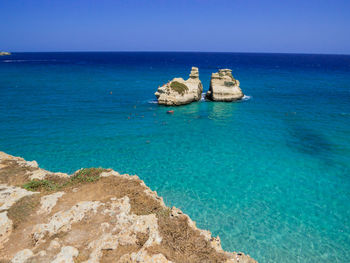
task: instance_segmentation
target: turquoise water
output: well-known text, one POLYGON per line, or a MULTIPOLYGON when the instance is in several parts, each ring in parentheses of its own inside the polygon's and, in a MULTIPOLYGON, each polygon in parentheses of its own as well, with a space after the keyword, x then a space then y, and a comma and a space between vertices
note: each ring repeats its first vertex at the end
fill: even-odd
POLYGON ((209 229, 221 238, 224 249, 246 252, 260 262, 350 262, 350 56, 210 53, 15 53, 12 57, 0 57, 0 150, 38 162, 41 167, 53 171, 72 172, 82 167, 110 167, 118 171, 138 175, 164 198, 167 204, 177 206, 192 217, 200 228, 209 229), (249 99, 236 103, 216 103, 203 101, 175 108, 159 106, 154 103, 154 93, 158 86, 175 76, 188 77, 191 65, 198 66, 205 92, 209 87, 210 74, 220 68, 232 68, 235 77, 241 81, 241 87, 249 99), (174 109, 174 115, 165 114, 168 109, 174 109))

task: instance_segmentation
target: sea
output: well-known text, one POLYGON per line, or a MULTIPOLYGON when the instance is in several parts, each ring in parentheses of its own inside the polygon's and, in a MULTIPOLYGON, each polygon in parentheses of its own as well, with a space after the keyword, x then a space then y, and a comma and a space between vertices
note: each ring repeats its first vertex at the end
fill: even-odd
POLYGON ((97 167, 112 168, 121 173, 136 174, 153 190, 163 197, 166 205, 179 207, 196 222, 198 227, 209 230, 221 238, 222 247, 229 251, 243 251, 261 263, 280 262, 350 262, 350 55, 231 53, 171 52, 62 52, 58 53, 14 53, 10 56, 0 57, 0 151, 39 162, 40 167, 51 171, 71 173, 83 167, 97 167), (178 107, 166 107, 157 104, 154 94, 158 87, 175 77, 188 78, 192 66, 199 67, 199 73, 205 93, 209 88, 211 74, 223 68, 232 69, 234 77, 240 81, 245 97, 240 101, 230 103, 201 101, 178 107), (167 114, 167 110, 174 110, 174 114, 167 114))

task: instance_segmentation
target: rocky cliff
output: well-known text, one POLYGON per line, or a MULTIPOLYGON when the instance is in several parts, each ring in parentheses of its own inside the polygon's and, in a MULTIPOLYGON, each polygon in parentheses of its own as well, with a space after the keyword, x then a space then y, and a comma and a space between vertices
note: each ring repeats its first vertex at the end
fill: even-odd
POLYGON ((241 262, 252 263, 256 262, 247 255, 240 253, 230 253, 222 250, 219 237, 212 237, 209 231, 200 230, 190 218, 175 207, 169 209, 155 191, 151 191, 138 177, 119 173, 110 169, 95 168, 81 169, 71 175, 60 173, 53 173, 39 168, 35 161, 29 162, 23 159, 0 152, 0 262, 117 262, 121 263, 132 262, 241 262))
POLYGON ((155 94, 158 100, 159 104, 171 106, 188 104, 194 101, 200 100, 203 89, 201 81, 199 79, 199 72, 197 67, 192 67, 192 69, 188 81, 181 78, 175 78, 171 81, 158 88, 157 92, 155 94))
POLYGON ((244 95, 241 89, 240 90, 240 85, 239 81, 234 78, 232 74, 232 70, 228 69, 221 69, 216 73, 212 73, 209 90, 206 94, 206 98, 210 100, 217 101, 233 101, 237 100, 242 99, 244 95))

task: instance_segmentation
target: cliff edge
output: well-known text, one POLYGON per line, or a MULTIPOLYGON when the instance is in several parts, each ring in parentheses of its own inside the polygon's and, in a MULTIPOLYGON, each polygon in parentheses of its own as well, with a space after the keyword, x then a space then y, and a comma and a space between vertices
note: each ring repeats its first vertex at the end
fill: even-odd
POLYGON ((139 177, 119 173, 110 169, 96 168, 81 169, 70 175, 62 173, 53 173, 39 168, 35 161, 29 161, 0 152, 0 262, 117 262, 121 263, 132 262, 227 262, 255 263, 256 261, 242 253, 222 251, 219 237, 212 237, 209 231, 198 229, 193 221, 176 207, 168 208, 156 192, 150 190, 139 177))

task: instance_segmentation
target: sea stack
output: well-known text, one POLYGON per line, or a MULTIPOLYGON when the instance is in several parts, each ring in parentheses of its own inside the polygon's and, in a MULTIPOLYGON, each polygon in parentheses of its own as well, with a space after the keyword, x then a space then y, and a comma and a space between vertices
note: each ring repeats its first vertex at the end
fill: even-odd
POLYGON ((11 54, 10 52, 0 52, 0 56, 12 55, 11 54))
POLYGON ((206 94, 206 98, 213 101, 224 101, 229 102, 237 100, 242 99, 244 95, 240 87, 240 82, 234 78, 232 74, 232 70, 228 69, 221 69, 216 73, 212 73, 209 90, 206 94))
POLYGON ((192 67, 191 72, 187 81, 182 78, 175 78, 169 82, 158 88, 157 92, 155 92, 155 97, 156 95, 159 104, 170 106, 176 106, 181 105, 188 104, 194 101, 198 101, 201 99, 201 95, 203 90, 202 84, 199 78, 199 72, 197 67, 192 67))

